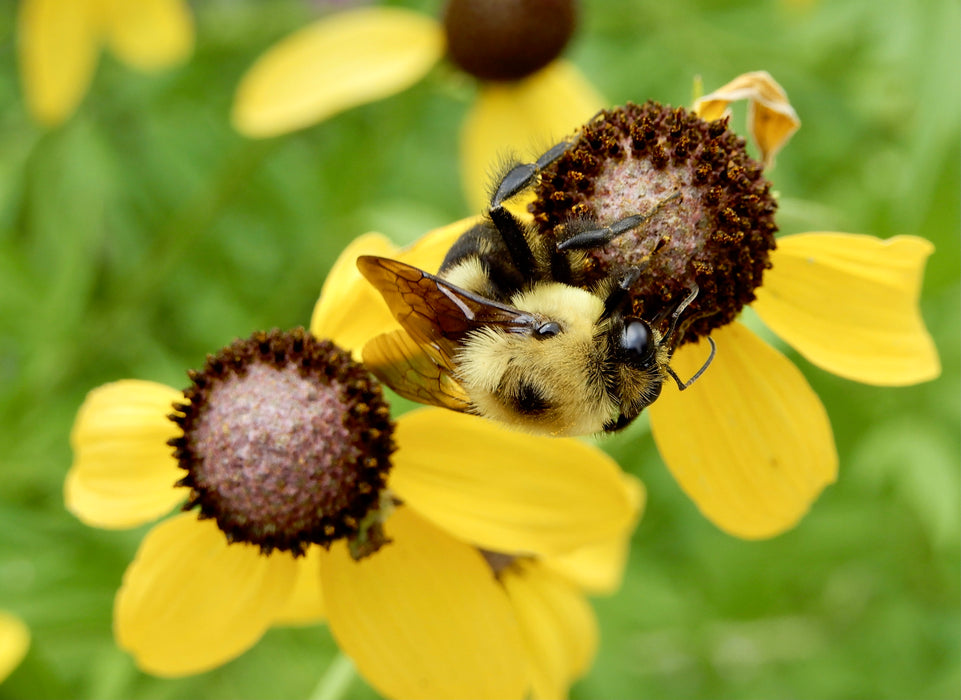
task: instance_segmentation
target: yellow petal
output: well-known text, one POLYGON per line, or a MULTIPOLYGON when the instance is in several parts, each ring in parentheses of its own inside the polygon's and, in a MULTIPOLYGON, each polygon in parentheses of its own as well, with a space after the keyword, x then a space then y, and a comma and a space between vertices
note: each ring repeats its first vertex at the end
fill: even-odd
POLYGON ((397 421, 396 440, 398 447, 390 476, 389 487, 418 513, 461 539, 492 551, 557 554, 624 533, 635 523, 637 503, 617 464, 602 451, 580 440, 533 436, 511 431, 491 421, 430 407, 406 414, 397 421))
POLYGON ((102 386, 90 392, 79 410, 71 435, 74 459, 65 483, 66 508, 88 525, 106 528, 134 527, 160 517, 185 498, 187 491, 173 486, 183 475, 166 440, 181 434, 180 429, 165 416, 173 411, 172 402, 184 400, 182 393, 164 385, 140 380, 124 380, 102 386))
POLYGON ((512 603, 525 643, 532 671, 533 698, 548 700, 567 697, 569 685, 587 670, 596 653, 599 636, 594 612, 582 593, 575 586, 536 562, 522 559, 517 561, 501 573, 501 581, 512 603))
POLYGON ((94 0, 22 0, 20 4, 18 35, 18 49, 20 69, 27 106, 34 118, 46 126, 56 126, 73 113, 89 86, 97 61, 100 39, 94 0))
MULTIPOLYGON (((585 591, 597 594, 612 594, 620 588, 630 549, 632 531, 628 531, 617 536, 558 555, 541 557, 540 562, 546 567, 561 574, 585 591)), ((638 511, 639 517, 647 497, 642 483, 632 475, 624 474, 638 511)))
POLYGON ((396 323, 381 296, 360 273, 356 265, 356 258, 361 255, 378 255, 392 258, 398 249, 386 238, 380 234, 370 233, 359 237, 350 243, 337 259, 322 288, 319 299, 313 310, 310 329, 316 337, 329 339, 344 349, 350 350, 357 361, 361 360, 361 350, 365 342, 386 329, 395 327, 396 323))
POLYGON ((780 238, 771 259, 774 268, 767 272, 753 307, 768 326, 811 362, 844 378, 876 385, 908 385, 932 379, 940 375, 940 364, 936 347, 921 318, 919 300, 925 262, 934 246, 926 239, 903 235, 884 241, 871 236, 836 233, 809 233, 780 238))
POLYGON ((172 677, 204 672, 235 658, 255 644, 277 616, 293 585, 296 569, 293 557, 283 552, 264 557, 254 545, 228 544, 223 534, 212 520, 197 520, 197 513, 182 513, 156 526, 145 537, 135 559, 127 569, 114 606, 114 629, 118 645, 132 654, 141 669, 154 675, 172 677))
POLYGON ((475 216, 462 219, 429 232, 416 241, 412 246, 403 250, 397 255, 397 259, 432 273, 437 272, 448 251, 462 234, 481 221, 481 217, 475 216))
MULTIPOLYGON (((837 459, 832 432, 824 407, 799 370, 787 359, 737 322, 714 331, 718 356, 700 379, 683 393, 670 384, 651 408, 652 431, 659 451, 679 484, 709 519, 726 532, 744 538, 764 538, 776 535, 794 526, 825 487, 836 479, 837 459)), ((672 367, 682 379, 694 375, 708 354, 706 341, 694 346, 682 346, 672 359, 672 367)))
POLYGON ((758 146, 765 166, 770 166, 775 155, 800 126, 800 122, 783 89, 766 70, 742 74, 721 88, 694 101, 693 112, 706 121, 713 121, 721 118, 727 114, 727 105, 734 101, 745 99, 749 101, 748 130, 758 146))
POLYGON ((360 273, 356 266, 356 258, 361 255, 375 255, 398 259, 431 272, 436 272, 447 251, 461 234, 477 221, 476 217, 458 221, 427 233, 408 249, 400 250, 381 234, 371 233, 359 237, 349 244, 335 262, 322 288, 320 297, 314 308, 310 328, 315 336, 332 340, 343 348, 351 350, 359 362, 363 345, 375 335, 399 328, 382 297, 360 273))
POLYGON ((564 139, 603 108, 605 102, 581 73, 568 62, 557 61, 526 79, 513 83, 489 83, 482 86, 478 98, 465 120, 461 138, 461 160, 462 178, 469 205, 479 212, 486 206, 491 179, 497 175, 501 166, 510 158, 532 161, 549 148, 564 139))
POLYGON ((17 617, 4 611, 0 611, 0 684, 4 681, 20 663, 26 654, 30 644, 30 632, 26 625, 17 617))
POLYGON ((422 78, 440 58, 444 44, 441 27, 428 16, 401 8, 378 7, 341 12, 310 25, 279 42, 262 55, 242 79, 236 94, 232 117, 235 128, 250 137, 269 137, 308 126, 346 109, 380 99, 404 90, 422 78))
POLYGON ((310 546, 305 556, 296 559, 297 573, 293 587, 284 604, 278 612, 273 624, 294 626, 315 624, 323 621, 325 617, 320 577, 321 555, 319 546, 310 546))
POLYGON ((104 16, 104 30, 111 49, 126 63, 143 70, 155 70, 176 64, 186 59, 193 50, 194 36, 193 22, 188 8, 183 0, 102 0, 104 16))
POLYGON ((394 698, 520 698, 526 696, 528 678, 519 631, 507 598, 479 551, 456 540, 416 516, 409 508, 399 507, 385 523, 385 533, 393 541, 365 559, 355 563, 342 542, 335 543, 323 557, 322 581, 331 630, 340 647, 349 655, 364 678, 384 696, 394 698))

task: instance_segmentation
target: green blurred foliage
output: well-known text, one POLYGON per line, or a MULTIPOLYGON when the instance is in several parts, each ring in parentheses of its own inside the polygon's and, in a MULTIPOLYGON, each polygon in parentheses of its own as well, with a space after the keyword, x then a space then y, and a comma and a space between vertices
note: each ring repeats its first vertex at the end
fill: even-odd
MULTIPOLYGON (((445 65, 408 92, 284 138, 252 142, 233 133, 227 121, 234 87, 263 48, 330 8, 318 2, 195 1, 199 46, 187 66, 156 75, 139 74, 105 56, 81 110, 63 127, 47 132, 29 122, 15 69, 15 7, 9 0, 0 7, 0 533, 0 606, 22 615, 34 633, 29 657, 0 690, 2 698, 242 698, 310 696, 337 652, 326 628, 274 629, 247 655, 209 674, 177 681, 143 675, 111 641, 111 599, 144 531, 111 532, 88 529, 63 510, 61 483, 71 459, 68 437, 74 413, 88 390, 105 381, 132 376, 183 386, 186 368, 201 366, 206 353, 256 329, 306 324, 326 272, 344 244, 363 231, 380 230, 403 244, 430 228, 469 214, 457 181, 458 126, 476 88, 445 65)), ((781 231, 829 230, 926 236, 938 247, 928 266, 922 305, 945 366, 940 380, 902 390, 861 386, 831 376, 797 359, 831 414, 841 460, 840 476, 796 529, 769 542, 742 542, 711 527, 669 477, 642 423, 600 444, 649 486, 648 509, 637 531, 625 585, 618 594, 596 601, 603 641, 595 667, 572 691, 573 697, 768 698, 947 698, 961 695, 959 626, 961 498, 959 171, 959 6, 952 0, 832 0, 681 0, 674 2, 584 0, 580 31, 567 54, 614 104, 649 99, 688 105, 695 74, 709 91, 745 70, 768 69, 785 87, 805 123, 770 174, 782 198, 781 231)), ((345 688, 349 697, 377 697, 356 677, 345 688)))

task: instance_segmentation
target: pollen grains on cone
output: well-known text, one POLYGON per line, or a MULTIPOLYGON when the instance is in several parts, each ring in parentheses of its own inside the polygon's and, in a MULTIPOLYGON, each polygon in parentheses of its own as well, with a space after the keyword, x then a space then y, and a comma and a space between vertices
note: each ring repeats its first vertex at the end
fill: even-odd
POLYGON ((199 507, 201 518, 213 518, 229 540, 256 544, 266 553, 278 548, 300 556, 311 542, 326 546, 338 538, 364 536, 363 527, 370 524, 369 513, 376 512, 394 448, 389 408, 376 381, 344 351, 327 340, 318 340, 303 329, 259 332, 208 357, 202 371, 189 373, 192 383, 170 417, 184 432, 170 441, 180 465, 187 473, 178 484, 192 489, 183 510, 199 507))
POLYGON ((744 141, 728 129, 726 120, 708 123, 686 110, 648 102, 642 105, 631 104, 601 113, 581 129, 564 155, 542 173, 531 208, 539 233, 561 241, 571 224, 585 220, 605 226, 629 216, 651 214, 641 225, 586 253, 584 286, 619 277, 626 268, 639 267, 643 271, 631 289, 633 315, 649 319, 662 317, 697 285, 700 293, 685 313, 684 342, 691 342, 732 321, 744 305, 752 302, 775 245, 775 201, 761 165, 747 154, 744 141))
POLYGON ((482 80, 515 82, 545 67, 560 55, 573 33, 576 23, 576 10, 574 0, 450 0, 445 11, 444 24, 449 58, 464 71, 482 80))

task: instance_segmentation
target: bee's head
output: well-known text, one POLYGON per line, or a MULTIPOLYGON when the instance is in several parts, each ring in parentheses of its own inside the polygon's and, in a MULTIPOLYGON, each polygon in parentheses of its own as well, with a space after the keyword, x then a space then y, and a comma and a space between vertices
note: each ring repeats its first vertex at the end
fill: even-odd
POLYGON ((669 342, 644 319, 614 313, 608 318, 605 344, 608 350, 608 362, 609 390, 615 395, 619 409, 617 415, 603 425, 604 431, 615 431, 625 427, 637 417, 643 409, 655 401, 660 394, 670 358, 669 342))
POLYGON ((541 283, 511 299, 511 303, 537 320, 522 330, 488 324, 469 333, 457 358, 457 378, 467 392, 477 413, 531 432, 555 435, 578 435, 618 430, 626 426, 659 396, 664 379, 672 373, 669 366, 673 328, 664 336, 646 320, 621 314, 620 310, 606 307, 604 298, 586 290, 558 283, 541 283))
MULTIPOLYGON (((635 268, 606 294, 601 323, 606 319, 608 324, 607 337, 613 381, 611 388, 618 400, 619 411, 616 417, 604 425, 604 431, 611 432, 619 430, 630 424, 644 408, 653 403, 660 395, 664 380, 669 376, 677 382, 679 389, 684 390, 701 375, 713 358, 713 340, 711 356, 700 370, 687 383, 682 383, 670 367, 670 359, 678 334, 678 320, 681 314, 698 295, 696 287, 671 311, 668 330, 663 334, 642 318, 623 314, 625 307, 629 306, 628 289, 640 272, 635 268)), ((664 319, 669 314, 665 313, 659 318, 664 319)))

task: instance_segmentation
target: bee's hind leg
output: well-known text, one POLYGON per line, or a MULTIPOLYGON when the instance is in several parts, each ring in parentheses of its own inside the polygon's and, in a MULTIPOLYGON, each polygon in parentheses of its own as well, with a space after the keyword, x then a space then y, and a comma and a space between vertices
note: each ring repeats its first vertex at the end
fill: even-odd
POLYGON ((530 186, 539 173, 559 158, 569 148, 571 144, 565 141, 557 144, 544 153, 533 163, 524 163, 514 166, 502 177, 495 190, 491 200, 490 209, 501 208, 504 202, 530 186))
POLYGON ((625 217, 608 226, 582 231, 559 243, 556 248, 559 252, 573 250, 582 250, 601 247, 623 233, 631 230, 642 224, 654 216, 664 204, 681 197, 680 191, 675 193, 660 201, 645 214, 638 214, 625 217))
POLYGON ((559 158, 571 144, 567 142, 561 142, 544 153, 533 163, 519 164, 510 169, 502 178, 495 189, 488 212, 489 217, 499 233, 507 249, 516 268, 526 279, 533 278, 537 264, 535 257, 525 236, 525 225, 504 206, 504 202, 530 186, 542 170, 559 158))

